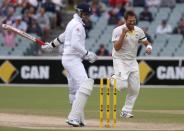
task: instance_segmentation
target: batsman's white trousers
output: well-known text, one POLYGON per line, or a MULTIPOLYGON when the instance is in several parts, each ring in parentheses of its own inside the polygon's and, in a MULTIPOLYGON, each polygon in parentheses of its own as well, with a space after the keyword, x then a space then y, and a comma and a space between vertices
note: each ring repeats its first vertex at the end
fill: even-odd
POLYGON ((140 83, 139 68, 138 64, 136 60, 127 60, 117 59, 113 59, 113 64, 115 75, 117 79, 117 88, 120 90, 124 87, 126 86, 127 88, 127 94, 125 102, 125 104, 122 108, 122 111, 132 112, 133 107, 137 97, 139 93, 140 87, 140 83))
POLYGON ((62 60, 62 64, 65 69, 66 69, 67 73, 67 77, 69 89, 69 95, 70 103, 72 104, 75 98, 76 93, 79 88, 81 83, 86 80, 88 79, 88 77, 83 64, 81 59, 77 57, 63 57, 62 60))

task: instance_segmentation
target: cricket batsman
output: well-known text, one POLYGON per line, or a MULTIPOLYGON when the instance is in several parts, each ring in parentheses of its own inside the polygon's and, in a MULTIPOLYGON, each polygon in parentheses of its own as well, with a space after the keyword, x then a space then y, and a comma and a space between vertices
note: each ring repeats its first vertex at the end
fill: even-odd
POLYGON ((69 113, 68 118, 66 122, 70 125, 74 126, 75 127, 84 126, 84 108, 88 98, 90 95, 93 89, 94 80, 88 77, 83 64, 82 62, 84 58, 85 59, 89 60, 89 62, 94 63, 97 59, 97 58, 96 54, 85 49, 85 43, 86 35, 84 25, 85 27, 85 21, 90 18, 89 17, 91 10, 90 6, 86 3, 81 3, 76 6, 76 12, 73 16, 73 18, 67 25, 65 31, 56 38, 53 41, 42 46, 43 49, 47 50, 52 49, 58 46, 62 46, 63 51, 62 56, 62 64, 65 69, 66 69, 67 73, 67 77, 69 89, 69 99, 72 106, 71 112, 69 113))
POLYGON ((124 16, 125 20, 125 24, 117 27, 113 30, 112 36, 113 48, 112 52, 113 60, 113 65, 115 74, 114 76, 117 80, 117 88, 118 90, 122 90, 123 88, 127 87, 127 94, 124 106, 123 105, 122 110, 120 116, 124 118, 132 118, 133 116, 132 112, 134 104, 139 93, 140 87, 139 68, 138 63, 136 59, 136 56, 138 48, 138 44, 141 43, 145 45, 146 53, 151 55, 152 49, 151 43, 149 43, 142 29, 136 26, 135 27, 136 21, 136 16, 134 12, 130 10, 126 12, 124 16))

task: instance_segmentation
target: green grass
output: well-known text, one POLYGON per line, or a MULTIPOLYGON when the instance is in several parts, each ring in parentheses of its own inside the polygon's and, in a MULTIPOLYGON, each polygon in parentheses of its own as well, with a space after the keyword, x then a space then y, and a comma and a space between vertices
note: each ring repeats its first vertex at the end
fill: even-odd
MULTIPOLYGON (((46 88, 40 87, 0 87, 0 112, 4 112, 24 114, 43 115, 50 116, 54 116, 67 117, 70 110, 71 106, 68 101, 68 88, 44 87, 46 88)), ((177 110, 184 110, 184 88, 142 88, 138 98, 135 105, 134 111, 135 119, 126 119, 126 121, 135 122, 139 122, 172 123, 184 123, 184 113, 182 114, 163 113, 157 112, 144 112, 140 110, 170 110, 174 112, 177 110)), ((98 119, 99 115, 99 92, 98 88, 95 88, 87 103, 85 113, 87 114, 86 118, 94 118, 98 119)), ((118 110, 117 114, 118 118, 118 121, 125 121, 120 119, 119 116, 120 111, 125 99, 125 92, 122 94, 118 93, 118 110)), ((16 129, 9 128, 5 131, 16 131, 16 129)), ((4 128, 0 128, 0 131, 3 129, 4 128)))
POLYGON ((156 89, 141 89, 140 95, 136 104, 136 109, 151 109, 160 110, 164 109, 171 110, 175 110, 184 109, 184 105, 183 101, 184 95, 183 96, 184 88, 158 88, 160 89, 154 88, 156 89))
POLYGON ((0 111, 2 112, 6 112, 23 113, 30 114, 49 115, 64 115, 69 111, 70 107, 69 103, 68 102, 68 94, 67 96, 68 91, 67 88, 40 88, 20 87, 5 87, 3 88, 4 87, 0 88, 0 111))

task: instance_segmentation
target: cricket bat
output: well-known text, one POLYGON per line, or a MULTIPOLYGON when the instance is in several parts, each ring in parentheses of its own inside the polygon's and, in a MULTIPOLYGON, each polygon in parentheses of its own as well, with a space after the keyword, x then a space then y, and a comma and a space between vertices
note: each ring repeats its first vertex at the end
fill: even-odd
POLYGON ((11 31, 19 35, 32 41, 40 45, 40 46, 45 44, 46 43, 41 40, 25 32, 14 27, 7 24, 2 24, 2 28, 5 30, 11 31))

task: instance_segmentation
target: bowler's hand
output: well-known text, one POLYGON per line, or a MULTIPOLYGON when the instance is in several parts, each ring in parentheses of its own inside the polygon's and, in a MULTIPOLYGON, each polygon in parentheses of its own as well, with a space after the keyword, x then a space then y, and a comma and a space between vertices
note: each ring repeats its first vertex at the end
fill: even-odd
POLYGON ((150 45, 149 44, 146 48, 146 52, 149 56, 152 52, 152 46, 150 45))

